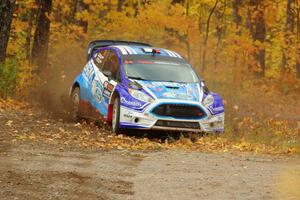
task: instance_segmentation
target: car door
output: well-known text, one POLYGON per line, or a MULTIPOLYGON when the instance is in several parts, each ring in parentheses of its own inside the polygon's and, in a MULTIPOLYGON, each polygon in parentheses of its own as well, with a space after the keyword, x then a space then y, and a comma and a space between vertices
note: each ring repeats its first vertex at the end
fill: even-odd
POLYGON ((112 50, 104 50, 106 51, 101 51, 95 54, 93 61, 93 65, 95 65, 95 75, 91 85, 91 98, 90 102, 91 102, 93 107, 95 107, 99 111, 102 116, 106 117, 108 112, 108 106, 109 100, 117 83, 117 80, 119 76, 119 60, 117 54, 112 50))
MULTIPOLYGON (((96 111, 100 112, 101 116, 105 114, 106 106, 103 97, 103 83, 107 78, 103 75, 102 71, 103 65, 106 59, 108 58, 109 52, 108 50, 101 50, 99 51, 98 51, 94 54, 91 62, 92 62, 94 74, 90 82, 89 93, 89 101, 94 109, 96 111)), ((91 112, 92 116, 96 113, 91 112)))
POLYGON ((105 107, 105 116, 107 116, 108 108, 109 101, 114 91, 115 87, 120 80, 120 64, 118 56, 115 51, 111 50, 110 50, 108 55, 104 62, 103 66, 101 71, 102 71, 103 78, 101 80, 103 87, 102 95, 103 99, 103 103, 105 107))

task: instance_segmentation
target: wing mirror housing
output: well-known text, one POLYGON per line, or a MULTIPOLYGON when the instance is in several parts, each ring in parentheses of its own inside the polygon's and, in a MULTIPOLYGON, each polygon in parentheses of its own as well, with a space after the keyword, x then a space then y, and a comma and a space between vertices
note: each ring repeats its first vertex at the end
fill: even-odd
POLYGON ((204 79, 203 81, 202 79, 200 84, 204 91, 204 92, 208 94, 209 92, 210 94, 210 92, 207 86, 206 85, 204 79))
POLYGON ((103 73, 107 78, 108 76, 108 79, 111 79, 112 75, 111 71, 107 70, 104 70, 103 73))

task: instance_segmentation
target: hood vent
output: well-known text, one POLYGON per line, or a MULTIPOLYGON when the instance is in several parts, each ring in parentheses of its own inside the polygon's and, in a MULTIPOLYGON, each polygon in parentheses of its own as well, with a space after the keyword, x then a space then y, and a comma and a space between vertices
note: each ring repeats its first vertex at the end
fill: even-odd
POLYGON ((179 89, 179 87, 175 86, 165 86, 166 88, 171 89, 179 89))

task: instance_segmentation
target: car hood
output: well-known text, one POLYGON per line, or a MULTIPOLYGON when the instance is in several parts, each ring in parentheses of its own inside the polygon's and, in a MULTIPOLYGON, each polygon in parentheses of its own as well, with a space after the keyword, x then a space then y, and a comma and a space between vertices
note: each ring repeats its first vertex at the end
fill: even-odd
POLYGON ((195 101, 199 101, 200 99, 201 94, 200 85, 197 83, 181 83, 167 82, 147 81, 138 81, 138 83, 142 85, 144 90, 150 94, 158 99, 173 99, 180 100, 195 101))

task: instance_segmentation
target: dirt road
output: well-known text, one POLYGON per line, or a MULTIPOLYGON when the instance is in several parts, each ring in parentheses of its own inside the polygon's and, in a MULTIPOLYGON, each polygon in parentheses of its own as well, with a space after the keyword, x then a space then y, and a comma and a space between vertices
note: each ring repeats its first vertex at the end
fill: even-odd
MULTIPOLYGON (((185 199, 191 200, 198 199, 300 199, 300 156, 285 156, 255 155, 248 153, 237 152, 225 153, 207 153, 200 151, 187 151, 179 148, 167 150, 163 150, 159 148, 145 151, 141 150, 126 150, 124 143, 138 146, 143 139, 134 139, 130 136, 126 138, 112 135, 107 131, 88 125, 83 127, 45 116, 42 112, 26 108, 6 110, 0 109, 0 200, 16 199, 83 199, 124 200, 128 199, 145 200, 160 199, 164 200, 185 199), (105 149, 103 145, 107 143, 119 145, 120 140, 124 146, 115 146, 114 150, 105 149), (94 145, 98 148, 89 148, 85 145, 94 145), (67 145, 73 141, 74 145, 67 145)), ((156 143, 159 147, 160 143, 153 139, 152 145, 156 143)))
POLYGON ((176 151, 144 152, 114 151, 63 151, 47 146, 29 145, 11 146, 2 144, 0 158, 0 199, 133 199, 243 199, 300 199, 300 159, 264 156, 222 154, 176 151))

